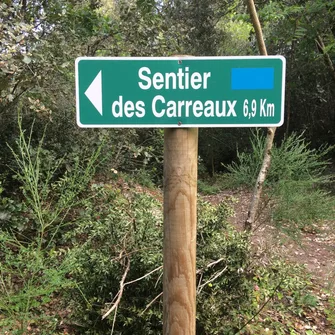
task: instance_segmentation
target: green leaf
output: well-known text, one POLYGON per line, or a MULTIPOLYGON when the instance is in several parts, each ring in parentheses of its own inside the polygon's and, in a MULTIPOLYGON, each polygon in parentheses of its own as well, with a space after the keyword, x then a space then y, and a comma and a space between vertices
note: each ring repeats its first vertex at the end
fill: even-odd
POLYGON ((23 59, 23 61, 25 64, 29 64, 31 62, 31 58, 26 55, 25 55, 23 59))

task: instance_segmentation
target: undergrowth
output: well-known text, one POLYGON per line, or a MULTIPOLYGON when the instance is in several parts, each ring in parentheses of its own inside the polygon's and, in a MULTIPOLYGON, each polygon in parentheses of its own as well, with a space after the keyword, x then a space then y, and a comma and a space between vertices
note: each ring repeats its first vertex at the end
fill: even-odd
MULTIPOLYGON (((271 217, 276 226, 292 234, 296 234, 302 229, 309 229, 320 220, 335 218, 335 198, 327 189, 330 183, 334 183, 334 176, 326 173, 329 163, 326 158, 335 147, 325 146, 318 149, 311 149, 309 143, 304 140, 303 135, 294 134, 284 139, 280 145, 274 145, 272 152, 271 165, 264 186, 264 192, 268 203, 273 205, 271 217)), ((265 137, 257 130, 251 138, 252 152, 238 152, 238 161, 226 166, 229 175, 225 180, 230 182, 230 187, 236 187, 243 186, 249 188, 254 187, 262 161, 265 145, 265 137)))
MULTIPOLYGON (((2 196, 0 206, 0 219, 2 224, 0 231, 0 326, 4 333, 21 335, 26 334, 60 334, 71 330, 71 334, 162 334, 162 261, 163 223, 161 198, 148 181, 147 174, 136 180, 131 177, 113 172, 113 178, 102 182, 94 179, 96 167, 100 161, 100 147, 81 163, 79 156, 74 160, 70 169, 60 170, 61 160, 43 147, 43 139, 35 146, 31 141, 31 134, 26 134, 19 123, 20 135, 16 147, 11 148, 17 166, 14 173, 21 186, 18 197, 2 196), (143 181, 144 187, 138 185, 138 180, 143 181), (123 280, 124 286, 121 291, 120 284, 123 280)), ((279 313, 290 313, 300 316, 307 308, 311 308, 319 302, 308 289, 310 282, 301 269, 275 260, 263 267, 252 259, 249 240, 246 234, 238 231, 228 223, 228 218, 234 214, 228 200, 221 203, 216 207, 207 202, 198 201, 197 259, 197 333, 211 335, 260 334, 268 329, 277 334, 286 334, 290 326, 279 322, 271 322, 266 313, 270 307, 279 313)), ((0 185, 0 193, 4 194, 4 188, 0 185)))
POLYGON ((86 166, 82 166, 79 159, 74 163, 71 173, 65 172, 60 178, 55 178, 55 174, 59 167, 62 159, 56 159, 52 153, 43 149, 43 137, 36 147, 32 143, 32 130, 27 134, 22 128, 21 118, 18 120, 19 136, 16 147, 10 148, 16 163, 16 167, 13 172, 20 185, 21 198, 17 199, 2 197, 0 204, 0 220, 2 224, 0 230, 0 310, 3 317, 0 317, 0 328, 12 334, 27 334, 28 329, 33 332, 37 326, 40 334, 49 334, 55 331, 58 320, 56 316, 44 313, 44 309, 58 293, 72 286, 73 282, 66 276, 73 265, 62 258, 59 249, 59 236, 68 228, 70 212, 82 201, 79 196, 87 186, 98 160, 100 149, 93 153, 86 166))

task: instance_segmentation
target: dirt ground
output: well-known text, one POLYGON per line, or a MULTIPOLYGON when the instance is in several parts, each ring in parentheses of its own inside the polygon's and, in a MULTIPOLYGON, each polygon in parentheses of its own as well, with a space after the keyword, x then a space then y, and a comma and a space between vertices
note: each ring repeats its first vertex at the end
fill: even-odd
MULTIPOLYGON (((260 216, 258 221, 255 225, 251 241, 257 261, 267 263, 273 253, 279 254, 289 262, 291 262, 304 265, 307 270, 311 275, 313 286, 313 294, 319 298, 319 302, 320 308, 308 311, 300 317, 296 317, 292 316, 292 323, 297 334, 309 334, 308 331, 314 331, 310 334, 335 335, 335 329, 328 321, 324 312, 325 306, 329 306, 328 302, 330 296, 335 296, 335 220, 319 223, 316 230, 306 232, 302 231, 298 239, 294 240, 283 233, 279 232, 270 222, 270 213, 271 209, 265 209, 260 216)), ((215 195, 205 196, 204 199, 216 205, 223 200, 227 200, 231 202, 234 207, 235 212, 235 216, 230 219, 231 223, 239 229, 243 229, 243 224, 246 219, 251 198, 251 192, 242 189, 238 190, 221 192, 215 195)), ((270 310, 266 312, 274 321, 283 322, 287 322, 281 319, 281 315, 270 310)))
MULTIPOLYGON (((258 251, 265 255, 267 251, 271 252, 271 249, 276 248, 276 251, 285 256, 288 260, 303 264, 311 274, 314 280, 318 282, 324 288, 331 289, 335 292, 335 221, 327 221, 318 225, 314 232, 301 232, 300 238, 296 240, 288 237, 269 224, 267 224, 269 215, 262 213, 254 228, 252 241, 253 245, 261 250, 258 251)), ((235 215, 230 222, 240 229, 243 229, 243 224, 246 219, 251 196, 250 192, 241 189, 234 191, 229 191, 221 192, 215 195, 204 196, 204 198, 215 205, 225 199, 233 199, 232 203, 235 211, 235 215)))

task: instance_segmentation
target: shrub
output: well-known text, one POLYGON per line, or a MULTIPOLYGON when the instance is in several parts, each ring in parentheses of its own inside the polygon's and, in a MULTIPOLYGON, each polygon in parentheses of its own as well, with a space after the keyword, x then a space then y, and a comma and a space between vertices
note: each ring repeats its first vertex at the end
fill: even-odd
MULTIPOLYGON (((79 164, 80 158, 73 164, 72 172, 66 172, 60 177, 56 177, 60 163, 50 152, 42 148, 43 140, 34 148, 31 139, 32 131, 26 136, 19 119, 19 136, 16 148, 10 148, 16 162, 17 168, 15 172, 15 178, 19 181, 21 194, 16 198, 2 197, 0 204, 0 220, 2 224, 0 230, 0 309, 5 318, 0 320, 1 329, 14 334, 26 334, 29 329, 34 333, 34 328, 44 329, 40 334, 49 334, 54 332, 58 323, 57 317, 45 312, 48 304, 55 295, 74 283, 66 276, 72 265, 64 259, 60 243, 56 243, 56 238, 65 230, 71 210, 80 203, 79 196, 85 188, 95 170, 96 163, 99 156, 99 148, 84 167, 79 164)), ((4 192, 1 187, 0 193, 4 192)))
MULTIPOLYGON (((117 185, 92 185, 92 192, 100 195, 92 202, 88 202, 83 209, 81 217, 77 222, 77 228, 67 235, 67 239, 76 241, 75 246, 69 254, 76 266, 71 273, 72 278, 78 282, 81 291, 72 290, 68 297, 74 306, 77 322, 81 324, 86 334, 105 334, 114 328, 114 334, 131 334, 136 333, 161 334, 162 330, 162 244, 162 204, 150 195, 133 191, 131 192, 117 185), (102 316, 111 306, 111 302, 115 300, 120 287, 120 282, 125 272, 127 273, 126 282, 131 282, 151 272, 148 276, 125 287, 122 297, 117 309, 102 321, 102 316)), ((236 309, 247 308, 251 286, 247 284, 247 268, 249 256, 249 249, 246 237, 227 224, 227 217, 233 213, 230 207, 223 203, 217 208, 205 202, 200 202, 198 213, 198 247, 197 264, 198 302, 197 326, 198 332, 210 334, 222 333, 224 329, 234 329, 237 318, 236 309)))
MULTIPOLYGON (((274 146, 272 150, 272 157, 271 164, 267 178, 265 182, 265 191, 275 205, 272 214, 272 218, 278 227, 282 227, 293 232, 297 232, 297 228, 306 228, 320 219, 333 218, 335 199, 331 194, 325 191, 324 186, 333 182, 333 178, 325 173, 328 165, 327 156, 334 147, 322 147, 317 150, 310 148, 309 143, 306 143, 302 135, 293 134, 284 140, 280 146, 274 146)), ((261 135, 259 131, 256 131, 251 139, 252 147, 252 152, 248 153, 238 153, 238 162, 227 166, 230 176, 231 184, 235 186, 242 186, 253 187, 256 181, 259 170, 262 162, 265 142, 265 138, 261 135)))
POLYGON ((198 211, 199 215, 198 236, 198 272, 197 281, 198 285, 197 308, 197 333, 202 334, 234 334, 244 321, 244 314, 247 310, 252 314, 252 308, 250 308, 252 289, 252 285, 248 276, 248 270, 250 258, 248 237, 243 233, 239 232, 227 222, 227 218, 234 214, 230 206, 223 202, 216 208, 205 202, 200 202, 198 211))
POLYGON ((280 181, 278 185, 275 196, 276 205, 272 214, 272 218, 276 226, 285 232, 292 236, 298 233, 302 230, 314 231, 317 228, 319 221, 323 220, 332 219, 335 217, 335 197, 328 192, 316 188, 308 182, 300 181, 280 181))
POLYGON ((76 266, 71 272, 72 278, 77 281, 80 289, 70 292, 69 298, 77 311, 75 317, 79 319, 87 334, 105 334, 112 329, 115 315, 114 334, 125 334, 136 333, 139 329, 147 334, 158 334, 161 330, 161 309, 159 304, 144 314, 146 307, 162 290, 160 278, 162 270, 158 267, 162 265, 162 218, 159 202, 147 194, 134 191, 121 190, 117 185, 92 184, 91 190, 96 196, 85 203, 75 229, 67 234, 67 239, 73 241, 74 246, 68 255, 76 266), (156 272, 133 285, 127 285, 124 291, 118 309, 103 321, 102 314, 106 312, 119 291, 120 282, 124 273, 127 273, 126 282, 137 279, 157 268, 156 272))
POLYGON ((253 295, 251 304, 258 313, 250 313, 248 322, 242 327, 238 333, 247 335, 256 334, 282 334, 291 333, 294 328, 293 322, 296 322, 297 317, 305 317, 307 311, 315 308, 318 303, 318 299, 313 293, 313 286, 310 275, 303 266, 289 263, 288 261, 277 257, 268 258, 266 266, 258 264, 253 270, 253 295))
POLYGON ((202 179, 198 179, 197 185, 198 189, 198 192, 204 195, 208 195, 215 194, 219 193, 221 190, 221 185, 219 185, 216 181, 214 176, 213 178, 209 179, 210 178, 202 179))
POLYGON ((264 153, 265 143, 264 138, 261 134, 259 130, 255 131, 251 138, 251 152, 237 152, 237 162, 233 162, 230 164, 224 166, 230 174, 229 177, 229 181, 230 187, 238 187, 240 186, 253 187, 255 183, 261 166, 264 153))
MULTIPOLYGON (((310 144, 305 141, 302 135, 293 134, 282 141, 280 146, 274 145, 272 151, 271 166, 266 181, 266 185, 273 186, 279 181, 286 180, 302 181, 314 184, 319 183, 324 183, 329 181, 329 177, 325 176, 325 170, 329 164, 326 157, 335 147, 323 146, 318 149, 311 149, 310 144)), ((252 148, 250 152, 238 152, 237 162, 225 166, 230 174, 230 179, 233 186, 242 186, 253 187, 256 181, 263 159, 265 144, 265 136, 258 130, 253 133, 251 140, 251 146, 252 148)))
POLYGON ((69 270, 66 263, 59 260, 55 251, 40 250, 37 239, 28 244, 23 244, 13 236, 2 231, 0 234, 1 263, 0 268, 0 310, 5 318, 0 318, 0 326, 3 332, 13 334, 26 334, 29 329, 33 332, 36 328, 40 329, 40 334, 48 334, 53 333, 59 323, 58 308, 50 312, 48 305, 52 300, 56 298, 55 294, 71 286, 72 282, 65 277, 69 270))

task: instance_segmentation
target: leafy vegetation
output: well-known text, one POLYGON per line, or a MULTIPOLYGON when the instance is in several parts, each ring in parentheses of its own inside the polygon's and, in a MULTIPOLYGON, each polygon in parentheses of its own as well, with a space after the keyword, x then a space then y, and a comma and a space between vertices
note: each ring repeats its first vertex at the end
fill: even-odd
MULTIPOLYGON (((14 334, 56 332, 61 330, 60 323, 61 318, 75 333, 104 334, 112 330, 116 333, 133 333, 140 328, 151 334, 160 334, 162 325, 162 205, 159 192, 152 188, 147 191, 130 177, 116 176, 108 182, 91 182, 102 147, 82 166, 77 162, 74 169, 55 176, 54 166, 40 160, 44 153, 41 141, 36 149, 31 148, 31 134, 25 135, 19 121, 20 136, 14 156, 20 168, 16 175, 22 186, 22 200, 15 205, 7 197, 3 198, 1 210, 4 224, 1 229, 1 311, 5 318, 0 318, 2 328, 14 334), (60 307, 71 310, 66 315, 51 305, 54 298, 61 301, 60 307), (125 289, 120 294, 120 281, 126 272, 125 289), (121 297, 117 308, 112 309, 119 296, 121 297), (58 318, 50 313, 49 308, 59 314, 58 318)), ((288 309, 298 315, 307 308, 313 307, 318 301, 307 289, 311 284, 308 278, 303 277, 301 269, 286 265, 279 261, 272 261, 266 268, 252 263, 248 234, 239 232, 227 222, 234 212, 226 201, 217 206, 201 201, 198 205, 197 301, 198 305, 197 328, 198 333, 220 334, 252 333, 261 329, 255 322, 264 304, 278 311, 288 309)), ((279 323, 276 327, 270 321, 266 326, 284 332, 285 327, 279 323)))
POLYGON ((55 173, 59 168, 62 160, 55 160, 51 153, 42 148, 43 139, 36 148, 32 146, 31 140, 32 132, 26 135, 22 128, 21 118, 17 124, 20 130, 16 148, 11 148, 18 168, 14 176, 21 183, 22 200, 17 203, 5 197, 0 205, 2 225, 0 235, 1 254, 0 281, 0 290, 3 296, 0 303, 1 309, 6 318, 0 322, 3 329, 22 335, 30 325, 36 323, 43 326, 46 333, 53 331, 57 323, 52 317, 46 317, 40 309, 50 302, 54 293, 73 285, 66 276, 70 270, 69 263, 59 258, 60 254, 58 236, 69 223, 68 218, 70 211, 84 199, 78 197, 89 183, 91 175, 95 171, 96 163, 100 153, 99 149, 93 154, 86 167, 82 167, 79 163, 79 159, 75 162, 73 171, 69 174, 66 170, 61 177, 54 179, 55 173))
MULTIPOLYGON (((162 334, 162 196, 159 188, 162 184, 163 131, 158 129, 80 129, 75 125, 74 76, 74 59, 79 56, 169 56, 175 54, 210 55, 257 55, 255 35, 243 2, 235 0, 169 1, 136 0, 124 1, 77 1, 3 0, 0 5, 0 329, 5 334, 120 334, 162 334), (119 287, 124 275, 124 288, 119 287)), ((304 230, 313 233, 319 220, 334 219, 335 200, 332 191, 331 165, 326 160, 334 158, 334 45, 335 7, 332 0, 276 1, 257 4, 269 53, 285 55, 287 60, 287 84, 285 126, 279 129, 264 200, 270 207, 268 221, 291 234, 304 230)), ((319 310, 334 328, 334 300, 331 295, 326 303, 315 292, 314 284, 302 268, 275 257, 262 263, 250 245, 250 237, 228 224, 233 213, 229 199, 216 206, 200 200, 198 206, 197 293, 197 333, 202 334, 318 334, 316 329, 299 330, 294 321, 319 310)), ((215 194, 228 187, 253 186, 263 157, 264 141, 261 131, 251 136, 248 129, 217 129, 200 129, 199 154, 199 193, 215 194)))
MULTIPOLYGON (((324 146, 318 149, 311 149, 309 143, 302 136, 293 133, 278 146, 273 147, 271 164, 266 182, 266 202, 271 203, 274 207, 271 218, 278 227, 290 233, 296 233, 301 229, 313 229, 314 225, 320 220, 332 219, 335 214, 335 198, 326 188, 334 181, 332 176, 326 173, 328 164, 327 157, 334 147, 324 146)), ((238 161, 226 166, 229 173, 229 181, 233 187, 243 186, 251 187, 255 184, 261 164, 261 159, 265 146, 265 137, 258 131, 253 134, 251 141, 251 151, 238 153, 238 161)))

